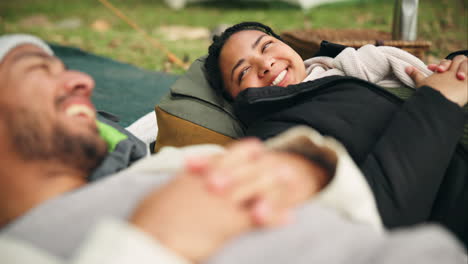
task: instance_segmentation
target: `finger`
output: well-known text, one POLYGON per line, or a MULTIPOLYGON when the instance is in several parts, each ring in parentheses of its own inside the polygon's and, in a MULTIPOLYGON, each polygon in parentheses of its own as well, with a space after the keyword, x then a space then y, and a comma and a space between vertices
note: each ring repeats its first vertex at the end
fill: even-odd
POLYGON ((458 71, 456 75, 458 80, 465 80, 467 75, 468 75, 468 60, 466 57, 465 59, 460 65, 458 71))
POLYGON ((442 60, 439 64, 436 69, 436 71, 440 73, 444 72, 448 69, 449 69, 452 63, 452 61, 450 60, 443 59, 445 60, 442 60))
POLYGON ((224 152, 213 166, 211 171, 208 172, 208 176, 215 185, 214 187, 220 190, 225 188, 233 179, 232 178, 234 174, 231 172, 240 167, 249 165, 261 156, 261 155, 265 150, 265 148, 261 142, 257 139, 248 139, 237 143, 230 146, 225 153, 224 152))
POLYGON ((232 192, 234 190, 242 187, 242 186, 253 182, 257 176, 254 168, 252 162, 248 163, 245 163, 240 166, 234 167, 229 169, 225 168, 221 169, 217 168, 215 172, 210 174, 207 178, 207 183, 210 189, 215 192, 220 193, 232 192))
POLYGON ((230 172, 226 171, 221 172, 215 171, 217 172, 209 172, 209 176, 207 177, 207 181, 206 183, 209 190, 216 193, 220 194, 225 192, 229 187, 232 183, 234 177, 230 175, 230 172))
POLYGON ((233 180, 228 187, 232 197, 236 201, 248 199, 248 196, 256 195, 263 195, 275 188, 278 189, 287 189, 291 188, 293 169, 287 164, 283 164, 277 160, 272 162, 271 157, 267 154, 255 162, 248 165, 245 165, 235 169, 230 172, 233 180))
POLYGON ((273 215, 271 205, 267 200, 263 199, 258 199, 258 200, 254 202, 251 209, 250 210, 253 223, 258 226, 267 226, 270 221, 271 223, 272 213, 273 215))
POLYGON ((415 67, 409 66, 405 68, 405 72, 409 75, 411 79, 415 82, 416 86, 419 86, 419 83, 425 78, 423 74, 417 70, 415 67))
POLYGON ((433 72, 435 72, 437 70, 438 64, 430 64, 426 66, 428 67, 427 68, 433 72))
POLYGON ((268 199, 259 199, 255 204, 251 211, 251 215, 253 223, 254 223, 258 226, 271 227, 276 227, 284 225, 290 223, 292 220, 292 212, 291 214, 292 209, 289 207, 277 206, 268 199))
POLYGON ((223 172, 212 177, 207 177, 207 182, 213 190, 220 193, 223 192, 227 193, 230 192, 234 192, 246 186, 254 184, 262 174, 264 172, 258 170, 260 169, 255 166, 259 166, 260 162, 248 162, 229 169, 229 170, 224 169, 223 172))
POLYGON ((278 178, 273 175, 269 173, 265 173, 265 170, 262 172, 261 168, 256 167, 249 171, 252 175, 257 175, 251 178, 251 180, 238 185, 229 192, 229 199, 237 203, 249 200, 253 197, 265 196, 269 192, 275 192, 275 189, 281 188, 278 178))
POLYGON ((251 138, 246 138, 229 145, 225 148, 227 153, 236 154, 246 155, 246 158, 254 158, 260 153, 261 153, 264 147, 260 139, 253 137, 249 137, 251 138))
POLYGON ((233 179, 237 179, 235 183, 231 184, 229 197, 236 202, 245 201, 252 197, 267 197, 274 193, 282 192, 284 194, 290 190, 294 179, 294 171, 289 164, 280 163, 282 160, 273 155, 264 155, 261 159, 249 166, 245 166, 244 169, 238 169, 231 172, 236 175, 234 175, 233 179))
POLYGON ((238 165, 240 161, 247 161, 254 160, 260 156, 264 152, 265 148, 260 140, 256 138, 247 138, 249 139, 244 139, 230 145, 226 148, 226 152, 222 155, 222 159, 220 160, 219 167, 225 166, 233 164, 238 165))
POLYGON ((260 197, 255 200, 248 209, 250 210, 251 217, 253 222, 257 225, 267 227, 272 226, 279 221, 280 215, 286 210, 287 210, 285 206, 280 206, 277 201, 278 201, 280 196, 279 191, 267 197, 260 197))
POLYGON ((211 156, 191 156, 186 158, 185 163, 185 169, 189 171, 190 172, 201 175, 207 171, 212 163, 214 163, 217 158, 219 158, 219 155, 215 155, 211 156))
POLYGON ((452 62, 449 69, 447 70, 455 72, 458 71, 459 68, 461 63, 463 63, 466 59, 467 57, 463 55, 457 55, 452 61, 452 62))

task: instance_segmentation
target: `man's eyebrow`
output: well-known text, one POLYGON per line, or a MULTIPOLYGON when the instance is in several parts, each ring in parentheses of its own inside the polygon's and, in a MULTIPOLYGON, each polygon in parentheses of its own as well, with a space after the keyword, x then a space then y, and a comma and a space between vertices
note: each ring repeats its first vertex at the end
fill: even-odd
POLYGON ((28 52, 23 52, 18 54, 12 58, 12 64, 14 64, 26 58, 33 57, 37 57, 49 60, 57 59, 57 58, 53 56, 43 52, 37 51, 30 51, 28 52))
MULTIPOLYGON (((68 68, 58 57, 43 52, 37 51, 26 51, 28 52, 23 52, 18 54, 12 58, 11 66, 12 65, 14 65, 24 59, 25 59, 33 57, 44 59, 48 61, 58 61, 66 71, 68 68)), ((29 68, 25 71, 29 71, 32 67, 27 67, 29 68)))
MULTIPOLYGON (((233 74, 236 68, 237 68, 245 61, 244 59, 240 59, 235 65, 232 69, 231 72, 231 81, 233 78, 233 74)), ((259 36, 256 41, 252 44, 252 49, 255 49, 258 45, 263 37, 269 36, 265 34, 264 34, 260 36, 259 36)))

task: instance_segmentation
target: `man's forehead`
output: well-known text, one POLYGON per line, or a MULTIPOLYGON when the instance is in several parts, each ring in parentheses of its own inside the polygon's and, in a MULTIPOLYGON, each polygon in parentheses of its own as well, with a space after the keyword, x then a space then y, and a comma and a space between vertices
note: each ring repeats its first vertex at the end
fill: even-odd
POLYGON ((0 63, 0 68, 5 65, 10 65, 11 67, 11 64, 19 61, 24 58, 26 58, 32 56, 47 58, 53 58, 53 56, 48 53, 41 48, 33 44, 26 43, 24 44, 19 45, 8 52, 7 54, 0 63))

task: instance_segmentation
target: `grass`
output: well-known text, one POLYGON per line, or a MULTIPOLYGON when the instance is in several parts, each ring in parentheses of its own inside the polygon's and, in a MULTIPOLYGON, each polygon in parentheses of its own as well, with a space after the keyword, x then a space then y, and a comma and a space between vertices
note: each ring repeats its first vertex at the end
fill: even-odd
MULTIPOLYGON (((181 25, 211 29, 219 24, 231 24, 243 21, 259 21, 271 26, 278 32, 292 29, 315 28, 360 28, 390 31, 392 23, 393 0, 357 0, 320 6, 305 12, 297 7, 280 2, 256 3, 233 1, 219 1, 201 4, 191 4, 184 9, 176 11, 168 8, 162 0, 109 0, 154 37, 160 41, 179 57, 191 61, 205 54, 209 43, 209 39, 171 41, 157 32, 158 27, 166 25, 181 25)), ((23 32, 35 34, 48 41, 68 45, 76 46, 85 50, 139 66, 151 70, 162 70, 179 73, 184 71, 175 67, 167 67, 166 58, 160 51, 156 49, 142 36, 126 24, 96 0, 73 0, 69 1, 53 0, 15 0, 13 1, 0 1, 0 33, 23 32), (72 29, 60 28, 55 24, 68 18, 80 18, 81 26, 72 29), (95 31, 92 26, 98 20, 105 21, 111 26, 106 32, 95 31), (27 23, 28 17, 44 15, 47 21, 39 23, 31 22, 27 23)), ((467 21, 465 0, 420 0, 418 23, 418 35, 420 39, 430 40, 433 44, 430 53, 433 58, 442 58, 450 51, 467 48, 467 21)))

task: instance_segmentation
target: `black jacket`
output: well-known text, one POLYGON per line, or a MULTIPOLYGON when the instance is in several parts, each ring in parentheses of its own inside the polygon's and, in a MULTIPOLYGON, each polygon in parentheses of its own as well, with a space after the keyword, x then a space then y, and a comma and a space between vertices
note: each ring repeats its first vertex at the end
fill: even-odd
POLYGON ((448 227, 467 245, 468 240, 468 152, 457 144, 462 135, 465 118, 462 108, 448 100, 437 91, 429 87, 421 87, 406 101, 369 82, 350 77, 331 76, 313 81, 285 87, 271 87, 247 89, 241 92, 236 99, 234 104, 236 112, 247 128, 247 136, 255 136, 266 139, 299 124, 311 126, 323 134, 332 136, 342 142, 363 172, 375 196, 378 208, 384 223, 388 228, 414 224, 426 221, 437 221, 448 227))

